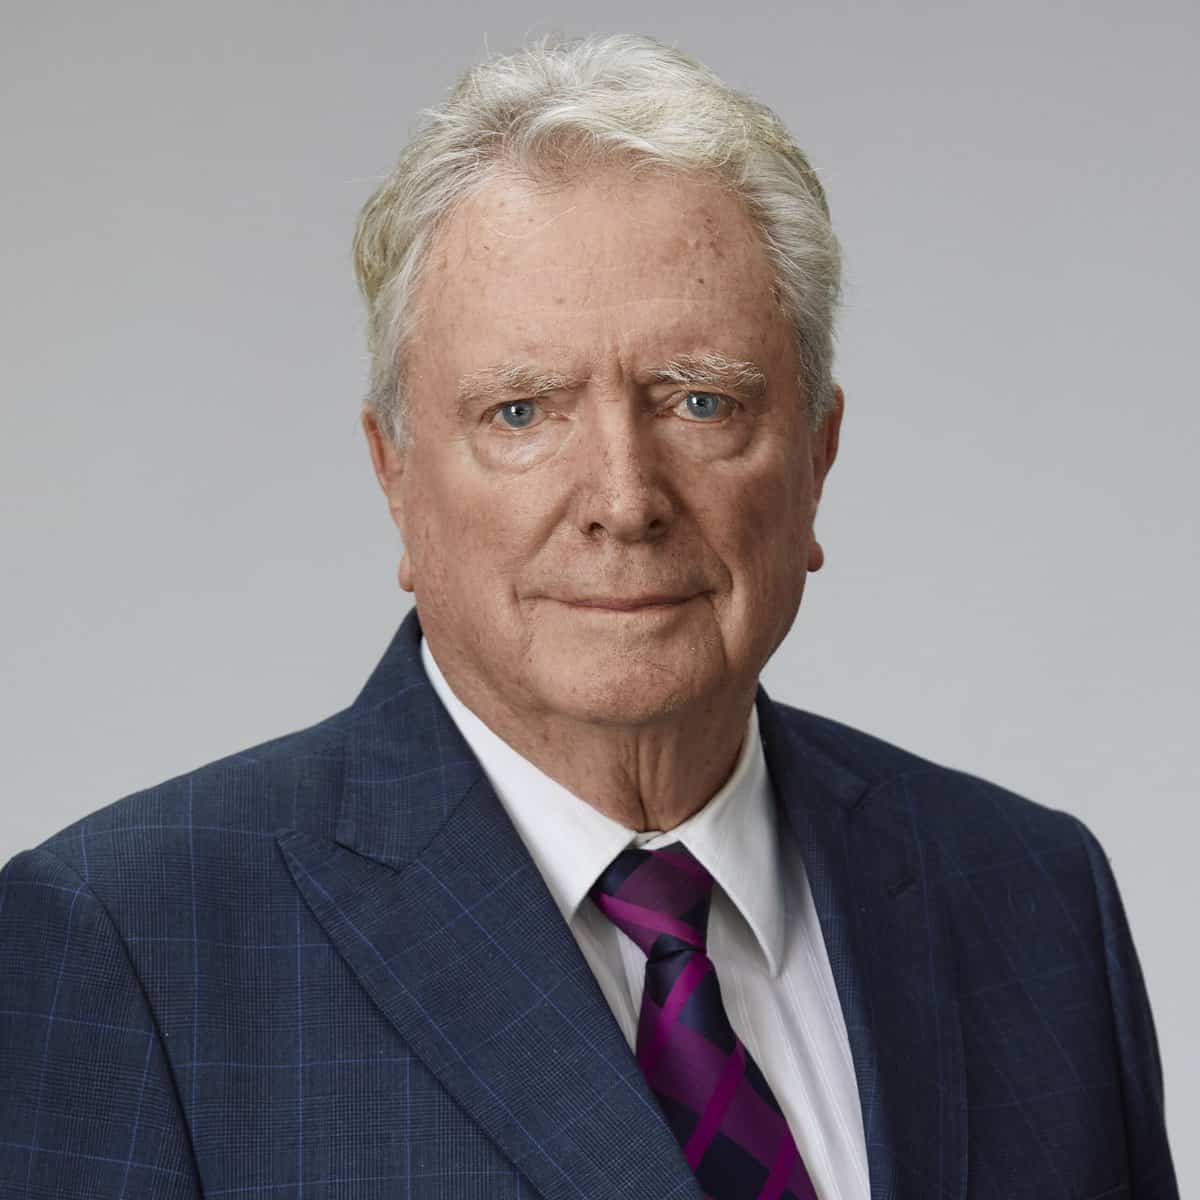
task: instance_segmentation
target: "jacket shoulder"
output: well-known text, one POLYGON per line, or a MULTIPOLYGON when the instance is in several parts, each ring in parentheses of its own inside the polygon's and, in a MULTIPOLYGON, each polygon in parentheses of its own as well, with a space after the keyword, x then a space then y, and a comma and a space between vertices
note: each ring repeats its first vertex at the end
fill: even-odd
POLYGON ((351 710, 344 710, 314 725, 272 739, 221 758, 100 807, 45 839, 36 849, 52 855, 103 893, 107 882, 117 891, 128 891, 141 873, 155 873, 168 883, 173 866, 222 855, 237 863, 258 848, 272 848, 275 830, 295 823, 306 798, 340 782, 345 734, 353 719, 351 710))
POLYGON ((1067 811, 1016 793, 1000 784, 964 770, 944 765, 836 720, 779 703, 775 706, 790 734, 864 781, 860 802, 900 807, 918 835, 950 846, 970 860, 997 858, 1007 854, 1069 849, 1078 853, 1093 837, 1080 820, 1067 811))

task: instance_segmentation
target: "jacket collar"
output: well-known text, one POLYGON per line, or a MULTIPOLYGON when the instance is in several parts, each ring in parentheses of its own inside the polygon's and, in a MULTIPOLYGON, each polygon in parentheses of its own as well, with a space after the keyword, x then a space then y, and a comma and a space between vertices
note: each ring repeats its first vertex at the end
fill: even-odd
MULTIPOLYGON (((415 611, 405 619, 379 665, 346 717, 344 776, 333 841, 312 831, 281 829, 277 837, 297 885, 351 970, 413 1051, 547 1199, 607 1200, 615 1195, 699 1197, 699 1190, 581 953, 486 777, 428 682, 420 661, 420 627, 415 611)), ((847 1025, 866 1130, 873 1197, 961 1196, 966 1185, 961 1051, 947 945, 931 880, 929 853, 917 839, 902 782, 867 783, 844 758, 835 758, 760 691, 757 704, 766 757, 776 796, 800 844, 847 1025)))
POLYGON ((668 1196, 700 1200, 700 1192, 597 984, 538 872, 481 770, 424 675, 419 658, 420 629, 415 612, 408 617, 347 717, 344 776, 333 841, 305 830, 281 830, 276 836, 298 888, 345 962, 409 1047, 547 1200, 610 1200, 614 1196, 668 1196))
POLYGON ((868 782, 852 768, 852 751, 835 754, 805 730, 830 725, 798 712, 788 717, 760 691, 758 702, 764 747, 777 796, 801 850, 848 1032, 863 1116, 872 1198, 963 1197, 967 1187, 967 1137, 964 1066, 951 942, 938 889, 942 870, 936 842, 925 833, 908 776, 896 775, 868 782))

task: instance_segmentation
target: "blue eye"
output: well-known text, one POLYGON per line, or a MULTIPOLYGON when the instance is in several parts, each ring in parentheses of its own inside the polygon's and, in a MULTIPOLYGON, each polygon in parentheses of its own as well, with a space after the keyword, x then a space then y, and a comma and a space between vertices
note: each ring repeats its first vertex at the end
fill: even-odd
POLYGON ((505 424, 509 427, 515 429, 525 429, 535 422, 537 415, 536 402, 528 400, 521 400, 504 404, 499 408, 498 413, 505 424))
POLYGON ((710 421, 725 414, 728 398, 720 394, 700 391, 688 392, 683 402, 684 409, 688 418, 700 421, 710 421))

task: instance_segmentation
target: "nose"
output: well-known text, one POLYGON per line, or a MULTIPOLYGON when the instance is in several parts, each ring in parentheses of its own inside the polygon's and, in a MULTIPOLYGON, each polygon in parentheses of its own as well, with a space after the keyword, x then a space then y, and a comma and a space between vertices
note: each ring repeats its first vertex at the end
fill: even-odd
POLYGON ((584 432, 575 491, 575 519, 581 531, 591 538, 606 538, 629 543, 658 540, 667 532, 675 516, 675 506, 659 456, 652 425, 654 418, 641 418, 622 404, 610 404, 584 432))

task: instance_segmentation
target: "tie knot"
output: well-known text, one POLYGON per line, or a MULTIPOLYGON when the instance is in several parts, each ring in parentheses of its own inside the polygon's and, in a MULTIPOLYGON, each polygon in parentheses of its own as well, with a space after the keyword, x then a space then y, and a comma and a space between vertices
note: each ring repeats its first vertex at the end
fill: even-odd
POLYGON ((682 949, 705 951, 707 923, 713 880, 710 874, 678 841, 658 850, 626 849, 617 856, 591 889, 590 894, 597 906, 651 958, 682 949))

